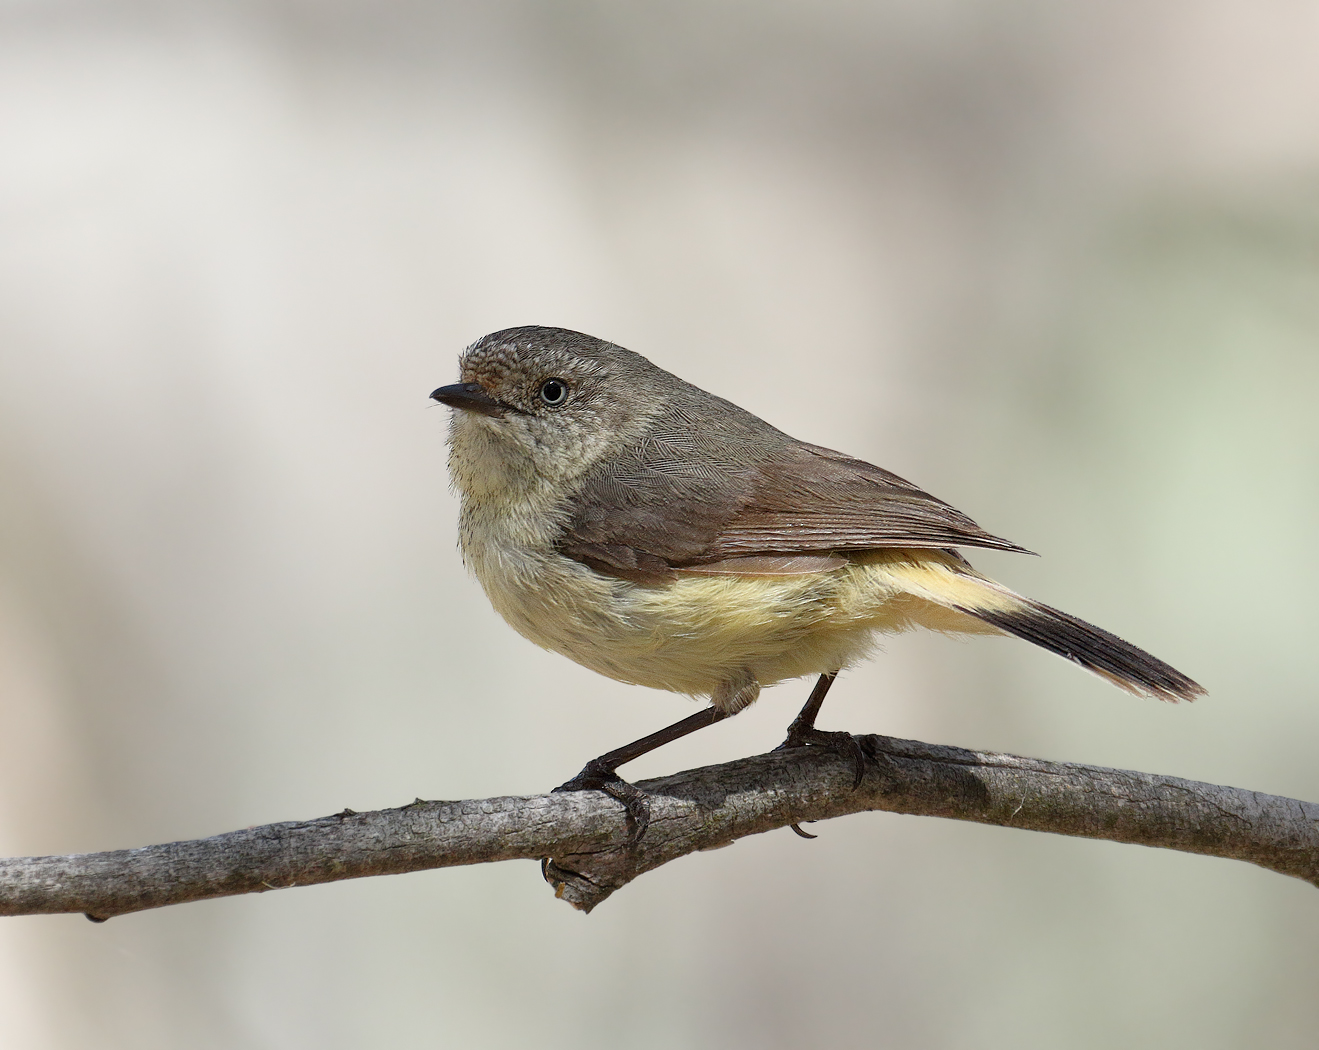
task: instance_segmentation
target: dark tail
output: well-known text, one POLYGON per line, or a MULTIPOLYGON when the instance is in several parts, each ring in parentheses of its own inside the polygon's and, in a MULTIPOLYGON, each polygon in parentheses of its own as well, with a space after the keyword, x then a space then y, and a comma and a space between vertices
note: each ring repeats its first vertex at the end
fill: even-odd
POLYGON ((1146 695, 1165 701, 1193 700, 1206 692, 1200 685, 1168 664, 1114 635, 1068 614, 1029 599, 1021 598, 1019 609, 980 609, 966 608, 962 610, 1005 632, 1036 644, 1105 678, 1129 692, 1146 695))
POLYGON ((953 552, 899 552, 885 560, 885 566, 898 586, 916 596, 970 616, 994 628, 1033 643, 1094 672, 1127 691, 1167 701, 1192 700, 1206 692, 1199 684, 1169 665, 1112 634, 1068 614, 1019 595, 978 573, 953 552))

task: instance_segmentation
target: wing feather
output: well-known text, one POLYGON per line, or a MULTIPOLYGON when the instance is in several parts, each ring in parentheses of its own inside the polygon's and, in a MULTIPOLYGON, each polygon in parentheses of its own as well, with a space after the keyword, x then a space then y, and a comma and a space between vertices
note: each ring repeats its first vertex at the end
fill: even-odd
MULTIPOLYGON (((933 548, 978 547, 1030 553, 1016 544, 986 532, 966 515, 891 472, 832 450, 797 441, 749 413, 691 386, 641 439, 590 469, 566 504, 567 520, 560 544, 562 552, 602 572, 646 583, 671 578, 674 571, 737 559, 809 554, 828 555, 884 548, 933 548)), ((737 571, 735 562, 712 571, 737 571)))

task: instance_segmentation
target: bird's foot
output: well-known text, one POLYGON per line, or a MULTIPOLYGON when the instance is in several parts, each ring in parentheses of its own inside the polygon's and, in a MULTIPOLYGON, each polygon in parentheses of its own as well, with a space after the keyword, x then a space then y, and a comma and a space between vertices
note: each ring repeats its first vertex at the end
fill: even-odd
POLYGON ((632 828, 627 845, 636 845, 645 834, 651 819, 650 796, 639 788, 623 779, 612 769, 598 759, 592 759, 578 775, 552 790, 556 792, 596 790, 601 791, 622 804, 626 809, 632 828))
MULTIPOLYGON (((835 752, 852 763, 854 772, 853 790, 859 787, 863 779, 865 767, 865 755, 859 743, 852 734, 842 731, 831 732, 818 729, 813 726, 800 725, 795 722, 789 729, 786 739, 774 750, 778 751, 801 747, 822 747, 835 752)), ((798 834, 804 834, 798 829, 798 834)))

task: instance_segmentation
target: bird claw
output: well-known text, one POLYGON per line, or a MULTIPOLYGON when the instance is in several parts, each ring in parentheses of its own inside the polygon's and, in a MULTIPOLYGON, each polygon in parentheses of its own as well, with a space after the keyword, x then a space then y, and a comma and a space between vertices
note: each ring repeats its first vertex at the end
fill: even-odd
POLYGON ((626 809, 631 829, 627 845, 632 846, 640 842, 647 830, 651 819, 650 796, 639 788, 623 779, 614 771, 596 759, 589 762, 578 775, 552 790, 554 792, 599 790, 622 804, 626 809))
POLYGON ((853 790, 858 789, 863 780, 865 768, 865 754, 856 738, 852 734, 842 731, 824 731, 811 726, 799 726, 795 724, 789 728, 787 738, 774 750, 779 751, 808 746, 821 747, 831 750, 846 759, 850 759, 854 770, 853 790))

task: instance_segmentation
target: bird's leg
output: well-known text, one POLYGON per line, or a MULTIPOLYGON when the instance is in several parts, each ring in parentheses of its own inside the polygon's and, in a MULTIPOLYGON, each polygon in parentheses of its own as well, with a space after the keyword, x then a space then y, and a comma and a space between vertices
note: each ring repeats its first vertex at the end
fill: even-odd
POLYGON ((556 788, 555 792, 587 790, 600 790, 624 804, 633 824, 633 832, 630 841, 633 845, 643 837, 650 820, 649 795, 616 774, 618 767, 664 745, 728 717, 728 713, 713 705, 678 722, 591 760, 577 776, 556 788))
POLYGON ((788 728, 788 734, 782 748, 802 746, 808 742, 803 735, 815 729, 815 721, 820 711, 824 700, 830 688, 837 677, 838 672, 823 673, 813 688, 805 704, 788 728))
MULTIPOLYGON (((814 726, 825 697, 839 672, 821 674, 806 703, 788 728, 786 739, 776 750, 782 750, 806 746, 823 746, 835 751, 852 761, 854 768, 854 790, 861 784, 864 773, 865 757, 858 742, 850 733, 821 731, 814 726)), ((799 835, 805 833, 794 826, 799 835)))

